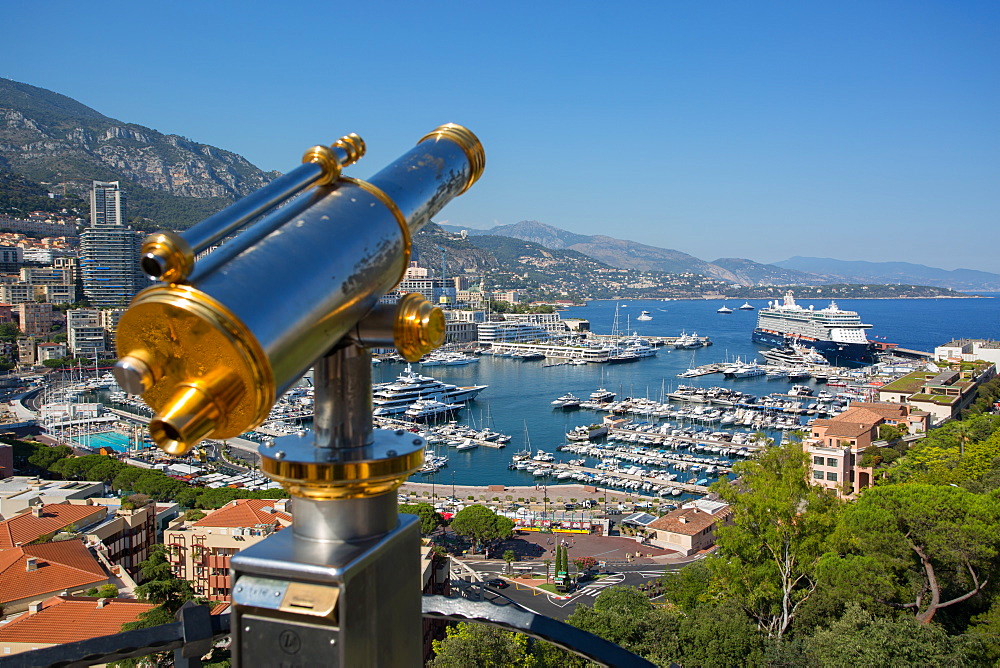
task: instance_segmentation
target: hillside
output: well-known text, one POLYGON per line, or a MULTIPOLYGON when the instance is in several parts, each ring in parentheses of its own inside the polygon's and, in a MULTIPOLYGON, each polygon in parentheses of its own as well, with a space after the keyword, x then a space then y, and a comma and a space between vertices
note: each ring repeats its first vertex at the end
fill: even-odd
POLYGON ((25 177, 44 186, 56 194, 74 194, 85 198, 91 180, 122 181, 128 197, 127 214, 130 220, 141 218, 152 219, 145 227, 185 228, 228 203, 253 191, 272 180, 277 173, 262 171, 237 154, 175 135, 167 135, 140 125, 118 121, 65 96, 40 88, 0 78, 0 170, 25 177))
POLYGON ((773 264, 787 269, 811 272, 823 278, 826 282, 871 283, 893 284, 904 283, 941 287, 962 291, 1000 291, 1000 274, 966 269, 946 270, 922 265, 903 262, 882 262, 850 261, 822 258, 796 256, 773 264))
POLYGON ((726 269, 739 278, 739 283, 745 285, 789 285, 793 284, 806 285, 819 285, 826 282, 822 277, 808 272, 782 268, 775 265, 758 263, 751 260, 739 258, 719 258, 710 264, 726 269))

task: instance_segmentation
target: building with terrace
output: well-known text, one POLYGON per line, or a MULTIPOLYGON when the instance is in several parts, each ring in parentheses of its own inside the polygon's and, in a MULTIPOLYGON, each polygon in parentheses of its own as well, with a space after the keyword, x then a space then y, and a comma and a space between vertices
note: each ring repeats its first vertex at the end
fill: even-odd
POLYGON ((228 599, 230 595, 229 563, 231 556, 291 524, 292 516, 285 511, 287 499, 237 499, 196 521, 179 520, 170 526, 164 534, 164 542, 167 547, 167 555, 175 575, 191 582, 196 595, 215 601, 228 599))
POLYGON ((891 425, 904 429, 906 434, 923 434, 929 428, 930 414, 924 411, 917 410, 906 404, 878 402, 869 403, 855 402, 845 411, 832 418, 815 420, 811 426, 811 434, 803 440, 803 449, 810 458, 810 480, 813 484, 830 489, 843 498, 854 498, 857 493, 873 484, 873 468, 861 466, 863 451, 872 446, 887 447, 889 443, 879 440, 879 426, 891 425))

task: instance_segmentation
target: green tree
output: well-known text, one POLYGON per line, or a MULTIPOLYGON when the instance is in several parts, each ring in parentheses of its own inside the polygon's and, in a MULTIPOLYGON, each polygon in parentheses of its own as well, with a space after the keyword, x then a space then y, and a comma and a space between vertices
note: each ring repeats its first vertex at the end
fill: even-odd
POLYGON ((678 632, 679 649, 673 660, 687 668, 727 666, 766 666, 765 653, 768 644, 756 626, 738 606, 728 603, 718 605, 701 605, 681 617, 678 632))
POLYGON ((593 607, 580 603, 567 619, 570 624, 611 641, 659 665, 667 665, 680 654, 680 642, 679 637, 680 617, 667 610, 655 608, 644 594, 634 588, 617 586, 603 589, 595 600, 593 607))
POLYGON ((469 537, 473 542, 473 551, 478 552, 481 545, 486 542, 508 538, 513 535, 514 522, 508 518, 500 516, 485 506, 474 504, 462 509, 452 518, 451 525, 452 530, 461 535, 469 537))
POLYGON ((438 528, 444 525, 444 520, 440 513, 438 513, 430 503, 418 503, 416 504, 400 504, 398 511, 402 513, 416 515, 420 518, 421 533, 426 536, 431 534, 438 528))
POLYGON ((966 601, 984 589, 1000 547, 1000 505, 997 494, 987 495, 974 494, 958 487, 921 484, 901 484, 866 489, 857 501, 846 508, 841 518, 840 545, 850 549, 846 556, 860 555, 864 559, 870 575, 869 581, 882 577, 895 583, 895 600, 886 602, 896 607, 912 611, 920 622, 929 623, 938 610, 966 601))
POLYGON ((910 618, 894 619, 888 616, 877 616, 853 603, 840 619, 816 633, 806 642, 812 665, 834 668, 853 668, 857 666, 928 666, 963 665, 964 661, 955 641, 936 625, 923 625, 910 618))
MULTIPOLYGON (((174 613, 187 601, 194 598, 193 591, 189 582, 176 577, 173 573, 166 555, 166 546, 157 543, 151 549, 148 558, 140 564, 140 569, 144 582, 136 588, 135 593, 141 600, 157 603, 172 621, 174 613)), ((145 626, 138 626, 135 628, 145 628, 145 626)))
POLYGON ((106 584, 101 586, 97 590, 96 595, 101 598, 115 598, 118 596, 119 592, 118 588, 112 584, 106 584))
POLYGON ((524 635, 480 624, 462 622, 447 629, 447 638, 433 641, 435 656, 427 665, 432 668, 553 668, 571 665, 567 661, 572 659, 569 654, 545 642, 534 642, 524 635))
POLYGON ((16 324, 12 322, 6 322, 4 323, 0 323, 0 340, 14 343, 21 334, 21 332, 16 324))
POLYGON ((824 541, 832 531, 838 506, 836 500, 824 490, 809 483, 806 476, 809 470, 808 459, 798 442, 790 441, 783 445, 764 450, 758 458, 737 464, 733 471, 740 478, 737 486, 722 480, 711 488, 732 507, 732 524, 720 528, 717 533, 718 557, 710 560, 715 586, 734 598, 769 636, 780 638, 787 632, 799 607, 817 588, 816 568, 823 551, 824 541))
POLYGON ((506 549, 503 553, 502 557, 506 564, 506 572, 509 573, 511 572, 511 564, 518 559, 514 551, 510 549, 506 549))
MULTIPOLYGON (((22 453, 27 451, 28 453, 24 461, 37 469, 45 471, 50 469, 55 463, 68 457, 72 454, 72 449, 67 446, 47 446, 36 443, 24 443, 27 448, 21 450, 22 453)), ((17 461, 18 450, 15 447, 15 461, 17 461)))
POLYGON ((679 569, 672 571, 667 571, 659 580, 661 590, 665 599, 677 607, 683 612, 691 613, 714 597, 710 594, 712 574, 708 566, 703 560, 690 563, 679 569))

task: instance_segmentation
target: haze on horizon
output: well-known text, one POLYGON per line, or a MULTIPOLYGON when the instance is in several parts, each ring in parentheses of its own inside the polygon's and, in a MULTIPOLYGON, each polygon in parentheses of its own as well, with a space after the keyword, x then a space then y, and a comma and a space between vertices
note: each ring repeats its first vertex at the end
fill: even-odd
POLYGON ((799 255, 999 271, 995 250, 1000 244, 1000 89, 1000 5, 982 0, 957 3, 854 2, 830 3, 637 3, 625 6, 561 2, 537 4, 373 3, 357 7, 307 1, 279 9, 237 2, 154 4, 111 1, 97 8, 61 1, 43 8, 24 3, 6 8, 1 76, 65 94, 108 116, 234 151, 264 169, 290 170, 306 147, 358 131, 370 152, 350 173, 368 177, 440 122, 462 122, 481 137, 488 156, 483 180, 443 212, 450 224, 480 228, 532 219, 577 233, 606 235, 682 251, 706 260, 737 256, 768 263, 799 255))

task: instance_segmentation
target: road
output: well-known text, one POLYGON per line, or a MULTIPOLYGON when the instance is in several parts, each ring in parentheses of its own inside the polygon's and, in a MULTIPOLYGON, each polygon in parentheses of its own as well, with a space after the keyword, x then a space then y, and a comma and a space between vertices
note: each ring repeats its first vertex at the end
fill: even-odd
MULTIPOLYGON (((483 591, 483 599, 496 603, 511 602, 532 612, 564 621, 580 603, 593 604, 594 600, 603 589, 613 586, 637 586, 647 581, 659 578, 667 571, 679 568, 685 563, 676 563, 667 565, 647 564, 616 567, 611 574, 598 580, 582 585, 580 589, 565 596, 552 595, 512 583, 503 590, 461 580, 469 574, 458 567, 452 573, 457 576, 452 582, 453 589, 457 589, 466 596, 475 600, 483 591)), ((482 580, 505 576, 505 563, 501 561, 485 561, 463 560, 464 564, 475 571, 482 580)), ((519 566, 537 565, 542 567, 543 563, 519 562, 519 566)))

